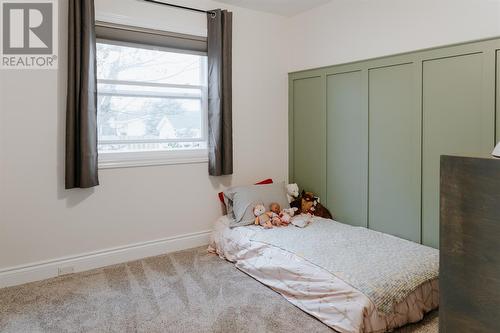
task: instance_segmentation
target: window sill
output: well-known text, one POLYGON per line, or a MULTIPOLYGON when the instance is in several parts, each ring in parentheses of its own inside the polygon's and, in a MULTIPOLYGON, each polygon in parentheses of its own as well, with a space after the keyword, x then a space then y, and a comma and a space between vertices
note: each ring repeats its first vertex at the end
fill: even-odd
POLYGON ((118 153, 112 152, 99 154, 99 161, 98 165, 99 169, 109 169, 122 168, 141 167, 166 165, 187 164, 191 164, 208 163, 208 153, 206 149, 201 149, 199 150, 169 151, 137 152, 118 153))

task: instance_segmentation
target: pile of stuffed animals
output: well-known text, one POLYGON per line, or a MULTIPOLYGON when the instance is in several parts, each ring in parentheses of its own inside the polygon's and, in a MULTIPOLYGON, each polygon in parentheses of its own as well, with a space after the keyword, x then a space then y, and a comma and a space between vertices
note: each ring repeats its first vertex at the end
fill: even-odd
POLYGON ((292 218, 295 214, 296 208, 290 208, 281 210, 280 204, 276 203, 272 203, 268 212, 263 204, 256 205, 254 208, 254 215, 256 216, 255 220, 255 224, 264 227, 265 229, 269 229, 274 227, 287 226, 290 224, 292 218))
POLYGON ((279 227, 286 226, 293 224, 299 227, 305 227, 312 221, 312 217, 316 216, 328 219, 332 219, 333 218, 328 209, 319 202, 319 198, 315 196, 312 192, 303 191, 299 196, 299 189, 297 184, 289 184, 287 187, 287 196, 291 208, 282 209, 278 203, 271 203, 268 211, 263 204, 256 205, 253 212, 255 216, 255 224, 263 227, 266 229, 270 229, 274 227, 279 227), (295 216, 298 211, 299 216, 295 216))
POLYGON ((317 197, 311 192, 302 191, 301 195, 290 203, 290 206, 298 209, 301 214, 309 214, 314 216, 321 217, 327 219, 334 219, 328 209, 321 204, 318 197, 317 197))

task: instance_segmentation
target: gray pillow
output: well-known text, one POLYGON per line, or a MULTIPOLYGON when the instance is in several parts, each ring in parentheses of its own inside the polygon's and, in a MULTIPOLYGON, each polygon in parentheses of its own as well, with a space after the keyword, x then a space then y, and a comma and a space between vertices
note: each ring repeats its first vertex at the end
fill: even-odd
POLYGON ((233 227, 249 225, 254 223, 255 219, 253 212, 254 207, 258 204, 264 204, 268 211, 271 203, 278 203, 282 209, 290 207, 288 201, 286 194, 286 187, 284 182, 262 185, 257 185, 234 187, 224 191, 225 202, 228 209, 228 214, 231 218, 230 228, 233 227))

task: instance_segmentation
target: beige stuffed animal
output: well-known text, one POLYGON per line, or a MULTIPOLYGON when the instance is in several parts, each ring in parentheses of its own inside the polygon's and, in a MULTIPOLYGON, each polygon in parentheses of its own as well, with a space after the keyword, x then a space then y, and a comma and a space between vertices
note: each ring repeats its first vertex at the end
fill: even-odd
POLYGON ((266 208, 263 204, 259 204, 254 207, 254 211, 253 212, 256 217, 255 220, 255 224, 263 227, 266 229, 274 228, 273 227, 271 215, 273 214, 270 212, 266 212, 266 208))

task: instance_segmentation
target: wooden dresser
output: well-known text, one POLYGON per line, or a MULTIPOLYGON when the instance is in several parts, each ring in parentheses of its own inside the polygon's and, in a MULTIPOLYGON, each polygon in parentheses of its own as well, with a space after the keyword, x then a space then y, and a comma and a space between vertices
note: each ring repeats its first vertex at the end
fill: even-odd
POLYGON ((442 156, 441 161, 440 255, 440 333, 500 332, 500 159, 488 159, 442 156))

